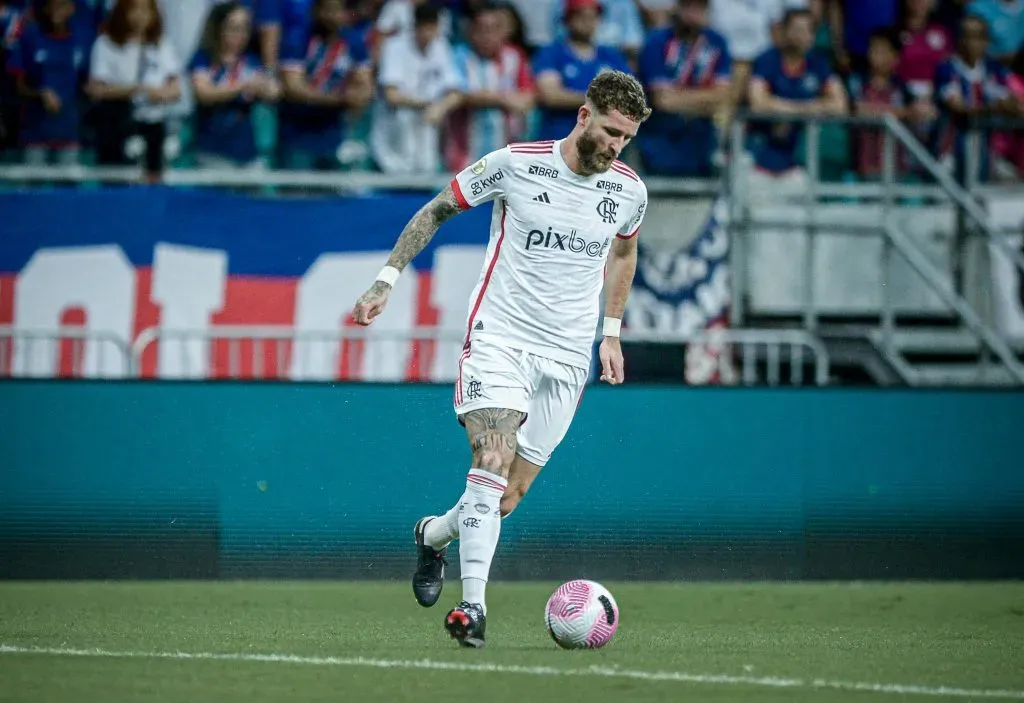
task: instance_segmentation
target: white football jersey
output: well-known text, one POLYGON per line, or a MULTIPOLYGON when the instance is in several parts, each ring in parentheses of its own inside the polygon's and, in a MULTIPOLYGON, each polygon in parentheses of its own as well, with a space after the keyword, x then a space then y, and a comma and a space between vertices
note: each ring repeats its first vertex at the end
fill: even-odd
POLYGON ((493 200, 490 235, 481 275, 469 301, 466 343, 478 338, 582 368, 589 368, 598 320, 605 265, 613 239, 636 237, 647 206, 647 188, 634 171, 617 160, 606 173, 584 177, 571 171, 561 156, 561 140, 512 144, 490 153, 456 175, 450 184, 463 210, 493 200))

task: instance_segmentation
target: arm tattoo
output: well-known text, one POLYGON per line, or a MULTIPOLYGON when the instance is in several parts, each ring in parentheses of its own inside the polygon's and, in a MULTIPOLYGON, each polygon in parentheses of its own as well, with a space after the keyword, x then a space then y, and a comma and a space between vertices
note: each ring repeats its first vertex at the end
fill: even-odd
POLYGON ((495 472, 499 469, 505 476, 515 455, 516 443, 516 435, 524 415, 518 411, 496 408, 485 408, 467 413, 463 418, 473 454, 473 466, 495 472), (501 459, 501 466, 497 467, 490 462, 483 462, 484 454, 498 454, 501 459))
POLYGON ((387 264, 403 271, 408 263, 419 254, 444 222, 458 214, 461 210, 450 184, 417 212, 405 227, 393 249, 387 264))

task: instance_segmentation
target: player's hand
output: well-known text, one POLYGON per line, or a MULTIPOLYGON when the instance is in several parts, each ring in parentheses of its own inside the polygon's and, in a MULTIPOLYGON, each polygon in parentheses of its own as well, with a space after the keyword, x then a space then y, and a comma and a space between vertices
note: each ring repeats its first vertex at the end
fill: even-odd
POLYGON ((372 323, 374 319, 382 313, 386 305, 391 288, 388 284, 382 281, 376 281, 371 288, 358 299, 352 314, 354 321, 358 324, 366 326, 372 323))
POLYGON ((600 346, 599 353, 602 371, 600 379, 612 385, 617 385, 624 382, 624 361, 620 341, 617 337, 609 337, 605 336, 600 346))

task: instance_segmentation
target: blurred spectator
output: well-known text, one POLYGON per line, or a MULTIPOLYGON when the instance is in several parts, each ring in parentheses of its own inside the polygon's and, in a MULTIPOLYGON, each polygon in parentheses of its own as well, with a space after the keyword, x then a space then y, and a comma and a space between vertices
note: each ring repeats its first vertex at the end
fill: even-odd
POLYGON ((918 139, 927 144, 934 129, 936 113, 934 106, 934 81, 937 68, 953 52, 953 39, 949 31, 935 19, 936 0, 902 0, 896 28, 901 46, 897 75, 906 86, 913 99, 914 108, 908 125, 918 139))
MULTIPOLYGON (((597 0, 601 9, 599 22, 594 41, 598 45, 612 47, 622 52, 630 65, 635 66, 644 42, 645 31, 640 12, 635 0, 597 0)), ((553 13, 552 24, 555 28, 556 40, 566 39, 568 26, 564 19, 569 1, 555 3, 551 9, 553 13)))
MULTIPOLYGON (((814 41, 813 16, 807 10, 789 10, 784 18, 782 47, 765 52, 755 62, 748 92, 748 98, 753 112, 758 113, 809 117, 846 114, 846 97, 840 81, 824 58, 811 50, 814 41)), ((750 195, 753 200, 773 200, 782 195, 796 195, 805 192, 806 174, 798 165, 798 149, 804 129, 799 123, 766 122, 751 124, 755 169, 750 176, 750 195)))
POLYGON ((444 140, 445 167, 452 172, 460 171, 474 159, 524 136, 527 115, 534 106, 533 78, 527 59, 519 50, 505 43, 504 26, 500 6, 486 2, 476 9, 470 20, 468 43, 454 48, 454 57, 463 95, 462 106, 451 114, 444 140))
MULTIPOLYGON (((309 21, 312 11, 313 0, 275 0, 282 27, 282 47, 287 44, 290 38, 297 34, 308 33, 309 21)), ((376 9, 373 16, 376 17, 376 9)))
POLYGON ((74 26, 90 47, 98 36, 104 23, 115 5, 115 0, 74 0, 76 6, 74 18, 74 26))
POLYGON ((15 49, 24 21, 22 8, 17 4, 0 0, 0 156, 6 150, 15 148, 18 143, 18 129, 20 108, 18 101, 16 81, 8 69, 11 51, 15 49))
POLYGON ((931 100, 936 69, 953 52, 953 40, 948 30, 933 19, 935 0, 903 0, 897 29, 901 44, 901 48, 898 74, 915 98, 931 100))
POLYGON ((497 3, 502 25, 501 33, 504 38, 505 43, 519 50, 527 60, 529 55, 522 18, 515 6, 509 2, 503 0, 497 3))
POLYGON ((672 16, 672 27, 651 32, 640 59, 640 78, 651 95, 654 111, 638 138, 643 167, 652 174, 707 178, 712 172, 712 156, 717 147, 717 133, 711 118, 730 98, 731 58, 728 47, 722 36, 708 28, 708 0, 678 0, 672 16))
POLYGON ((236 1, 217 6, 210 15, 202 48, 192 61, 191 78, 197 101, 196 140, 198 165, 225 168, 260 165, 252 120, 252 107, 258 101, 275 102, 280 94, 280 87, 256 57, 247 52, 251 37, 252 14, 246 6, 236 1))
POLYGON ((439 126, 460 100, 459 86, 450 45, 440 32, 439 11, 431 5, 419 5, 414 12, 414 31, 410 34, 400 34, 387 39, 382 46, 379 79, 380 92, 375 105, 370 142, 374 159, 381 170, 388 173, 437 173, 441 168, 439 126))
MULTIPOLYGON (((178 50, 186 47, 190 50, 182 56, 193 57, 201 40, 210 14, 216 6, 240 1, 251 13, 253 26, 258 30, 250 39, 252 46, 248 48, 259 55, 264 65, 275 70, 278 64, 280 47, 284 30, 285 5, 296 0, 161 0, 167 31, 174 39, 178 50), (178 35, 188 36, 187 41, 178 35), (177 47, 179 40, 184 46, 177 47)), ((307 8, 304 17, 309 17, 307 8)))
MULTIPOLYGON (((419 6, 429 4, 431 0, 387 0, 380 12, 376 24, 376 31, 381 40, 403 33, 408 34, 414 31, 414 9, 419 6)), ((446 11, 442 11, 440 23, 442 35, 447 38, 451 36, 453 31, 451 15, 446 11)))
MULTIPOLYGON (((833 0, 809 0, 807 7, 811 12, 816 27, 815 40, 813 46, 814 50, 826 57, 831 65, 835 66, 835 46, 830 25, 828 21, 828 12, 833 0)), ((777 46, 781 42, 781 23, 776 23, 773 30, 773 36, 777 46)), ((794 6, 789 9, 799 9, 794 6)))
POLYGON ((337 155, 345 132, 343 118, 347 110, 361 110, 369 104, 373 94, 372 75, 367 49, 358 36, 345 27, 346 13, 342 0, 315 0, 312 7, 313 17, 312 30, 307 34, 290 37, 282 52, 282 70, 285 98, 281 105, 279 146, 284 167, 293 169, 334 168, 340 163, 337 155))
POLYGON ((832 25, 832 35, 835 43, 838 68, 845 74, 851 72, 864 72, 866 68, 866 58, 869 38, 875 30, 889 28, 895 25, 897 18, 897 0, 857 0, 853 2, 844 2, 833 0, 831 5, 829 14, 832 25))
POLYGON ((568 33, 567 38, 557 42, 539 52, 534 61, 533 67, 537 89, 537 102, 540 109, 540 120, 537 136, 540 140, 561 139, 575 127, 578 109, 584 103, 586 90, 591 80, 602 70, 611 69, 629 72, 625 57, 615 48, 595 44, 602 8, 599 0, 565 0, 565 22, 568 33))
POLYGON ((1024 0, 972 0, 967 9, 968 13, 982 18, 988 25, 990 40, 989 54, 1008 67, 1018 51, 1024 43, 1024 0))
POLYGON ((264 67, 269 71, 276 72, 278 68, 283 29, 282 0, 245 0, 245 4, 249 7, 252 15, 251 23, 257 28, 257 40, 260 58, 264 67))
POLYGON ((644 25, 652 30, 668 27, 671 23, 671 15, 675 4, 675 0, 636 0, 641 12, 644 25))
POLYGON ((808 0, 710 0, 709 24, 711 28, 720 34, 727 42, 731 56, 737 65, 750 63, 757 57, 779 42, 781 27, 781 22, 786 11, 790 9, 808 9, 808 0))
POLYGON ((73 0, 39 0, 33 7, 33 20, 26 25, 10 58, 9 68, 16 76, 22 115, 20 136, 26 163, 38 165, 47 163, 49 153, 53 153, 61 163, 72 163, 78 160, 80 121, 79 94, 88 72, 88 40, 76 28, 74 19, 75 7, 73 0))
MULTIPOLYGON (((974 119, 1002 115, 1018 115, 1021 107, 1009 90, 1007 70, 988 54, 989 44, 988 26, 984 20, 974 15, 968 15, 962 21, 956 55, 939 65, 936 78, 936 94, 943 120, 945 142, 941 145, 946 148, 951 133, 957 179, 965 183, 967 152, 967 131, 977 126, 972 124, 974 119)), ((980 153, 978 157, 979 179, 986 182, 991 176, 990 144, 992 131, 983 125, 978 131, 980 138, 980 153)))
POLYGON ((563 0, 508 0, 509 4, 515 7, 522 21, 523 27, 524 41, 528 51, 531 55, 541 48, 550 45, 558 39, 561 26, 561 17, 563 6, 563 0))
MULTIPOLYGON (((850 81, 850 96, 855 113, 862 116, 880 116, 891 114, 900 119, 907 119, 911 114, 912 104, 928 105, 926 99, 916 103, 904 84, 896 75, 898 60, 898 40, 891 31, 877 29, 869 39, 868 52, 868 71, 864 74, 855 74, 850 81)), ((857 172, 862 179, 876 180, 882 175, 883 163, 883 130, 879 128, 862 127, 854 130, 857 157, 857 172)))
MULTIPOLYGON (((171 44, 175 54, 182 63, 183 68, 188 65, 199 47, 208 16, 213 4, 213 0, 157 0, 164 26, 164 35, 171 44)), ((192 95, 189 89, 187 94, 192 95)))
POLYGON ((166 129, 167 107, 180 97, 180 61, 174 54, 170 43, 164 36, 161 16, 154 0, 117 0, 104 31, 93 46, 89 82, 86 90, 94 102, 91 117, 96 133, 96 160, 99 165, 122 165, 130 163, 128 139, 136 135, 144 141, 146 170, 149 180, 157 180, 163 169, 166 129))
POLYGON ((951 34, 955 34, 966 11, 966 7, 969 0, 936 0, 933 17, 934 21, 947 29, 951 34))
POLYGON ((781 34, 781 22, 786 11, 790 9, 808 9, 808 0, 710 0, 709 26, 724 38, 732 61, 732 86, 731 103, 736 104, 741 102, 745 94, 753 60, 772 47, 779 45, 781 34))
MULTIPOLYGON (((349 0, 350 24, 351 30, 356 33, 368 48, 376 63, 377 57, 382 39, 377 32, 376 24, 379 7, 378 0, 349 0)), ((278 0, 284 2, 288 0, 278 0)))
MULTIPOLYGON (((1017 179, 1024 177, 1024 128, 1019 127, 1014 130, 996 135, 994 139, 995 145, 995 150, 999 157, 1012 172, 1009 177, 1017 179)), ((1016 100, 1019 105, 1024 105, 1024 48, 1020 48, 1011 65, 1011 69, 1008 79, 1008 86, 1011 94, 1016 100)))

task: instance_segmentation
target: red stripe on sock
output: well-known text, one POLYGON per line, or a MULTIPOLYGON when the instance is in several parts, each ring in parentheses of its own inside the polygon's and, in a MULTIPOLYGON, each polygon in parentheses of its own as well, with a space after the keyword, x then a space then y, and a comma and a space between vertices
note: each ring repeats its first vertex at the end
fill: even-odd
POLYGON ((507 486, 507 482, 503 484, 495 480, 476 474, 471 474, 467 476, 467 481, 486 487, 495 489, 504 492, 507 486))

